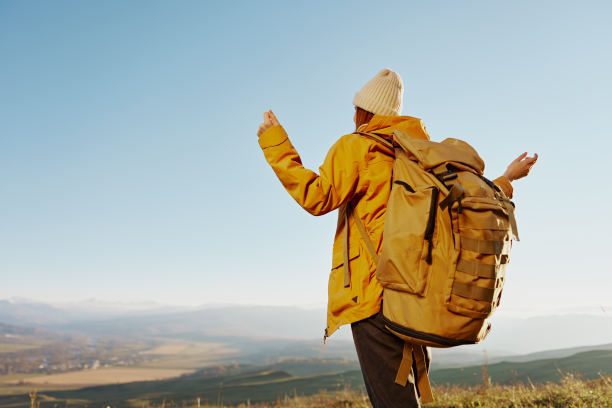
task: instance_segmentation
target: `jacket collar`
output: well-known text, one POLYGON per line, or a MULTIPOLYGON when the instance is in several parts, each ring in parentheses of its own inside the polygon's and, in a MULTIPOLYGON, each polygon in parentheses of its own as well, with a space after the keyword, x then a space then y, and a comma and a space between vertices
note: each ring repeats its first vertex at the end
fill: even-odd
POLYGON ((392 116, 374 115, 368 124, 360 128, 359 131, 379 134, 383 136, 388 136, 390 137, 395 130, 400 130, 414 137, 427 140, 430 140, 428 133, 422 120, 418 118, 407 116, 392 116))

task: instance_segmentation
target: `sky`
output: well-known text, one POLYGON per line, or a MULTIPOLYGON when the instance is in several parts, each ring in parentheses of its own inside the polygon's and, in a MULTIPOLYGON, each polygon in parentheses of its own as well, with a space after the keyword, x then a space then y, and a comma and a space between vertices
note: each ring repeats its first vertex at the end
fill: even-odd
POLYGON ((605 1, 468 1, 394 2, 336 1, 332 2, 242 1, 93 1, 0 1, 0 299, 25 298, 48 302, 69 302, 92 298, 110 302, 157 302, 178 305, 231 304, 291 305, 325 307, 336 212, 316 218, 303 211, 283 189, 258 148, 256 132, 265 110, 273 109, 307 167, 316 170, 334 141, 353 130, 353 95, 383 67, 400 73, 405 86, 403 114, 423 118, 433 141, 455 136, 472 144, 485 160, 487 177, 499 177, 509 162, 524 151, 541 155, 529 178, 515 182, 515 200, 521 241, 515 244, 500 310, 537 314, 543 310, 612 309, 612 270, 608 256, 612 223, 610 178, 612 67, 612 3, 605 1))

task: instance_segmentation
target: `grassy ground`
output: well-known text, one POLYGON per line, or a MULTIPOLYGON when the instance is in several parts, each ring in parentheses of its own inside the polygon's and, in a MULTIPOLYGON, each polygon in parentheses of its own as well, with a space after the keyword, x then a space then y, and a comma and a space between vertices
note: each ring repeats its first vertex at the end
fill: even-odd
MULTIPOLYGON (((604 377, 596 380, 584 381, 567 374, 560 383, 549 383, 541 385, 521 384, 510 386, 505 385, 462 387, 434 387, 436 401, 423 407, 426 408, 600 408, 612 408, 612 376, 604 377)), ((276 401, 265 403, 243 403, 233 406, 239 408, 334 408, 366 408, 371 407, 364 392, 348 388, 337 392, 323 392, 307 397, 295 395, 279 395, 276 401)), ((165 400, 160 403, 154 404, 148 401, 132 400, 128 402, 132 407, 159 408, 183 407, 190 408, 227 408, 231 405, 212 404, 194 399, 181 401, 165 400)), ((79 406, 78 401, 71 401, 70 406, 79 406)))
POLYGON ((612 376, 590 381, 583 381, 567 374, 559 383, 549 383, 542 385, 524 385, 481 387, 471 387, 463 388, 459 387, 441 388, 436 389, 436 401, 426 407, 437 408, 474 408, 481 407, 504 408, 612 408, 612 376))

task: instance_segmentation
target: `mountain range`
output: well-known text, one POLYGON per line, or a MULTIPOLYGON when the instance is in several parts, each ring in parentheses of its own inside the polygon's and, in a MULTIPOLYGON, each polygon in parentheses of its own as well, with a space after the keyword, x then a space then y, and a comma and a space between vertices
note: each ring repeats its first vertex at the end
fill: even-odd
MULTIPOLYGON (((321 344, 325 322, 325 310, 280 306, 206 306, 198 308, 177 308, 154 304, 110 307, 91 301, 87 304, 69 308, 24 300, 0 300, 0 322, 22 326, 42 328, 55 331, 99 336, 142 337, 170 337, 204 341, 229 341, 247 343, 252 342, 261 344, 290 343, 300 344, 306 341, 310 344, 321 344)), ((437 361, 446 361, 443 365, 463 364, 468 361, 481 362, 485 357, 485 351, 490 362, 495 362, 497 358, 522 355, 543 351, 612 343, 612 320, 603 313, 599 315, 575 314, 538 316, 526 318, 492 317, 492 333, 480 344, 458 348, 433 350, 437 361)), ((350 331, 345 328, 329 338, 325 347, 330 348, 335 344, 344 348, 350 337, 350 331)))

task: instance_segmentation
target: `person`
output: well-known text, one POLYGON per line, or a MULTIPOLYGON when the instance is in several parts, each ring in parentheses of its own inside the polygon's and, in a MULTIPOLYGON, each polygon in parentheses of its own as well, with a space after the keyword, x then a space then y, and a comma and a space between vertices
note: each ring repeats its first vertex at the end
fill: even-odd
MULTIPOLYGON (((393 130, 404 130, 412 136, 429 140, 429 136, 421 119, 401 115, 403 96, 403 84, 399 74, 389 69, 383 69, 356 94, 353 100, 355 131, 341 137, 331 147, 317 173, 305 168, 298 153, 291 143, 286 132, 272 111, 264 112, 264 119, 257 132, 259 144, 267 161, 284 187, 300 206, 313 215, 322 215, 339 208, 338 222, 333 245, 332 263, 328 287, 327 324, 324 340, 344 324, 351 324, 354 341, 368 395, 374 407, 416 407, 421 406, 413 374, 405 388, 395 383, 394 379, 401 359, 404 342, 386 330, 380 315, 383 288, 375 277, 376 266, 369 254, 352 218, 348 218, 348 260, 351 273, 347 283, 344 276, 343 235, 346 227, 344 213, 348 203, 354 208, 377 252, 380 253, 387 202, 391 191, 394 153, 390 148, 355 132, 373 132, 390 140, 393 130)), ((529 157, 524 153, 511 162, 504 174, 494 181, 508 197, 512 198, 513 190, 511 182, 528 175, 538 156, 529 157)))

